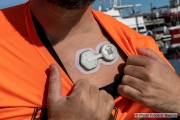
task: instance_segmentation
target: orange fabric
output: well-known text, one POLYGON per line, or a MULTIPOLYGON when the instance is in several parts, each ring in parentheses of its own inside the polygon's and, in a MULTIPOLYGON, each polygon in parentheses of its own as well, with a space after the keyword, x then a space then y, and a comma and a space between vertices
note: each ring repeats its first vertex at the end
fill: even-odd
MULTIPOLYGON (((0 72, 0 119, 7 120, 30 120, 33 114, 34 108, 46 108, 46 101, 48 78, 49 74, 48 69, 50 64, 53 63, 57 64, 56 62, 48 51, 43 45, 37 35, 31 18, 29 1, 28 3, 10 8, 7 8, 0 11, 0 65, 1 63, 0 72)), ((164 59, 163 55, 160 53, 156 44, 150 37, 146 37, 141 35, 137 33, 133 30, 113 19, 109 16, 103 14, 96 11, 92 11, 94 16, 113 39, 126 54, 128 56, 132 54, 137 54, 135 47, 147 48, 151 48, 156 52, 164 59)), ((134 120, 134 112, 153 112, 153 111, 134 102, 126 98, 119 97, 115 100, 116 106, 118 111, 117 120, 134 120)), ((62 88, 63 90, 63 94, 67 95, 71 89, 73 84, 63 70, 60 68, 63 84, 62 88)))
MULTIPOLYGON (((155 40, 150 37, 142 35, 136 32, 132 29, 116 20, 117 19, 112 19, 112 17, 107 15, 102 14, 102 13, 97 11, 93 11, 93 14, 95 18, 96 18, 106 31, 116 43, 124 52, 127 56, 134 54, 137 54, 136 48, 138 47, 143 48, 149 48, 156 52, 160 57, 166 61, 173 70, 175 70, 174 69, 161 52, 160 52, 155 40)), ((143 113, 153 113, 154 111, 137 103, 133 101, 123 97, 120 97, 115 100, 115 105, 118 109, 118 114, 116 119, 119 120, 134 120, 134 113, 138 113, 136 112, 143 113)))

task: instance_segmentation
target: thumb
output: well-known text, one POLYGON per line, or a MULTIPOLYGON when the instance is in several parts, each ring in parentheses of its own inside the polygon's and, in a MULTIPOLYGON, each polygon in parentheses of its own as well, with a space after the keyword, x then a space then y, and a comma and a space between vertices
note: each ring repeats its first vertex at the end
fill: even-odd
POLYGON ((136 48, 138 54, 144 56, 148 57, 160 62, 160 63, 165 64, 166 62, 157 54, 151 49, 150 49, 136 48))
POLYGON ((62 98, 62 90, 61 86, 62 86, 61 82, 61 78, 59 69, 58 68, 55 64, 51 64, 50 67, 50 73, 49 82, 48 97, 48 102, 51 103, 55 103, 60 99, 62 98))

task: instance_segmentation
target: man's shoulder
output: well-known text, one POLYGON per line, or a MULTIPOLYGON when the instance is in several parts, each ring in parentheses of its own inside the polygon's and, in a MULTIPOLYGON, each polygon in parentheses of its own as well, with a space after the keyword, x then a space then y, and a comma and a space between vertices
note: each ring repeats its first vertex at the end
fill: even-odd
MULTIPOLYGON (((26 5, 24 2, 24 4, 20 4, 20 5, 13 6, 6 8, 0 9, 0 15, 2 18, 2 15, 7 16, 12 15, 13 17, 13 13, 17 13, 21 14, 24 10, 26 5)), ((16 14, 16 15, 17 15, 18 14, 16 14)))
POLYGON ((95 10, 92 10, 92 12, 94 16, 97 20, 111 37, 114 37, 115 40, 120 41, 124 44, 128 44, 133 46, 130 47, 151 47, 155 45, 156 47, 156 44, 154 40, 150 37, 143 35, 139 33, 133 29, 119 21, 111 16, 95 10))
POLYGON ((18 21, 24 18, 22 16, 26 15, 25 14, 26 8, 26 4, 20 4, 22 5, 11 6, 13 7, 5 8, 0 10, 0 17, 1 21, 0 24, 3 25, 5 24, 3 22, 7 21, 11 22, 14 21, 18 21))
POLYGON ((8 37, 9 35, 9 38, 11 34, 14 34, 19 32, 24 33, 24 32, 26 28, 25 29, 26 21, 26 4, 22 4, 20 5, 19 5, 7 8, 0 10, 0 21, 1 19, 0 26, 0 31, 1 39, 4 35, 4 37, 8 37))
POLYGON ((144 38, 144 35, 142 35, 133 29, 123 23, 115 18, 114 18, 111 16, 99 11, 93 10, 92 11, 92 12, 94 16, 102 26, 103 27, 108 31, 110 29, 112 29, 110 30, 119 34, 119 32, 121 36, 124 35, 127 39, 134 38, 144 38))

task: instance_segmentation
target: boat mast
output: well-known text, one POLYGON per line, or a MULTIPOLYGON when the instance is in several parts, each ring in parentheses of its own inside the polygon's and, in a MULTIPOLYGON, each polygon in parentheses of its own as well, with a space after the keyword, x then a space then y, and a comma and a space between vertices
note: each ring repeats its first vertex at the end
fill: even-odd
POLYGON ((122 4, 122 0, 120 0, 119 4, 120 2, 120 7, 122 4))
POLYGON ((154 34, 156 37, 156 33, 155 26, 156 28, 154 18, 155 17, 154 14, 154 10, 152 2, 152 0, 151 0, 150 4, 151 10, 151 15, 153 23, 154 34))
MULTIPOLYGON (((120 11, 119 11, 121 16, 123 16, 123 12, 121 8, 120 11)), ((122 0, 119 0, 119 5, 122 6, 122 0)), ((116 4, 118 7, 118 2, 115 0, 117 4, 116 4)))

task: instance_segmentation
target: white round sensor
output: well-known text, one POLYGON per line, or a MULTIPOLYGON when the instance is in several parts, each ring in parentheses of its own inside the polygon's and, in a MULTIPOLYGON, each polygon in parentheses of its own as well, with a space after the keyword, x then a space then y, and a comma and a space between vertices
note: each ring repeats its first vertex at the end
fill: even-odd
POLYGON ((117 50, 116 47, 112 44, 109 43, 104 45, 101 47, 101 54, 103 55, 103 59, 107 60, 105 61, 110 61, 114 60, 117 56, 118 52, 117 54, 117 50))
POLYGON ((83 51, 85 52, 81 53, 80 57, 80 61, 79 61, 81 66, 86 69, 89 70, 91 70, 97 67, 98 65, 98 59, 103 59, 105 61, 110 62, 114 60, 118 55, 117 49, 116 48, 113 44, 107 43, 105 44, 101 47, 100 53, 98 54, 93 53, 91 50, 83 51))

